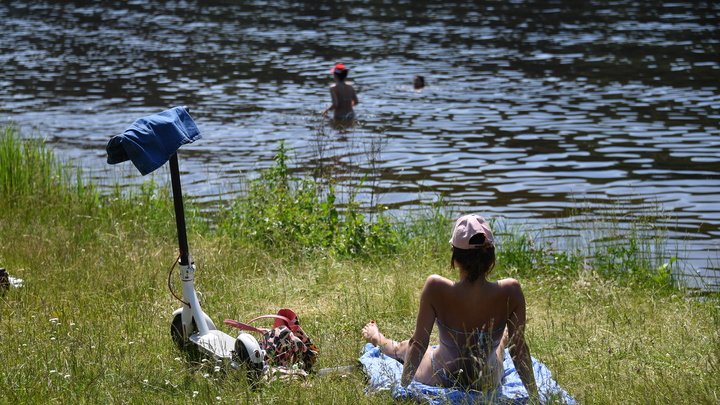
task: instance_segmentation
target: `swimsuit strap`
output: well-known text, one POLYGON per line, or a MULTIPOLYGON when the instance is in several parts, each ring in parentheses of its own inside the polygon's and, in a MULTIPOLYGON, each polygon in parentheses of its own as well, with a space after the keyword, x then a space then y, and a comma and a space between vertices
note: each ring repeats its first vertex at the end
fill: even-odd
POLYGON ((459 331, 454 329, 446 325, 442 322, 441 322, 439 318, 436 318, 436 322, 441 326, 449 330, 458 334, 471 335, 491 335, 504 329, 506 325, 504 325, 497 329, 493 331, 489 332, 485 332, 477 331, 479 332, 471 331, 473 332, 459 331))
POLYGON ((493 364, 489 369, 487 373, 474 382, 467 385, 461 383, 458 378, 452 378, 452 374, 450 377, 446 375, 446 369, 440 369, 436 363, 434 352, 436 348, 435 346, 430 353, 430 357, 431 363, 437 375, 446 381, 450 382, 452 387, 457 387, 465 389, 476 388, 484 386, 484 381, 488 380, 488 379, 493 377, 497 364, 493 364))
MULTIPOLYGON (((491 344, 492 351, 498 347, 500 342, 494 342, 492 337, 495 333, 500 331, 504 329, 505 325, 493 331, 489 332, 473 331, 474 332, 459 331, 448 326, 443 323, 437 317, 436 320, 437 324, 452 332, 463 335, 472 335, 477 336, 478 345, 482 350, 486 347, 488 340, 491 344)), ((472 350, 472 348, 463 349, 453 345, 449 345, 449 344, 439 339, 440 343, 447 347, 455 350, 459 352, 467 352, 472 350)))

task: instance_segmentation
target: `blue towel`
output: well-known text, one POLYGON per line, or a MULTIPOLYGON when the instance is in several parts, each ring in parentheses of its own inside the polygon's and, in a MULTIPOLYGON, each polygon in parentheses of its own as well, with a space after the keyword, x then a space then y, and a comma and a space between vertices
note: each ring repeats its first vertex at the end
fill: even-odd
POLYGON ((143 176, 152 172, 167 162, 180 146, 193 142, 201 138, 200 132, 191 116, 184 107, 174 107, 174 108, 146 117, 136 120, 123 134, 111 138, 106 147, 108 164, 117 164, 130 159, 143 176))
MULTIPOLYGON (((513 364, 508 350, 506 348, 503 364, 505 372, 501 387, 497 389, 483 392, 453 388, 445 388, 426 385, 413 381, 407 388, 403 388, 400 384, 403 367, 401 363, 381 353, 378 348, 369 343, 364 348, 363 353, 359 360, 362 364, 369 380, 369 386, 366 390, 367 393, 385 390, 390 390, 394 398, 410 398, 421 402, 435 405, 446 404, 464 405, 469 404, 524 404, 528 402, 528 395, 513 364)), ((577 405, 576 401, 563 390, 552 378, 551 373, 545 365, 532 358, 533 368, 540 397, 543 403, 551 399, 556 403, 560 402, 570 405, 577 405)))

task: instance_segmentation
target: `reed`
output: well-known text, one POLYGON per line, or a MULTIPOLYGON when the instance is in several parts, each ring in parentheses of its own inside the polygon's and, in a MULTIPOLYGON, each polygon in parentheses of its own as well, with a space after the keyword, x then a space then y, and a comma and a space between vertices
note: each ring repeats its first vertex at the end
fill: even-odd
MULTIPOLYGON (((131 192, 117 190, 103 195, 76 176, 58 175, 56 158, 41 143, 26 142, 7 128, 0 142, 5 149, 8 133, 15 137, 9 152, 2 151, 3 192, 0 196, 0 266, 25 281, 24 287, 5 291, 0 298, 0 403, 176 403, 308 403, 361 404, 394 403, 388 391, 366 396, 362 373, 336 379, 312 375, 307 381, 273 381, 253 391, 242 376, 210 362, 188 358, 176 349, 170 337, 171 312, 180 305, 167 290, 167 275, 177 255, 172 202, 168 192, 151 181, 131 192), (6 167, 22 154, 44 156, 48 168, 41 172, 50 178, 29 180, 38 174, 32 166, 6 167), (14 179, 25 179, 25 187, 8 186, 11 171, 14 179)), ((535 247, 544 235, 509 229, 497 220, 500 262, 492 277, 519 277, 527 297, 529 318, 528 338, 532 354, 547 365, 560 385, 583 404, 716 403, 720 384, 720 309, 714 296, 696 299, 682 289, 643 277, 613 277, 570 249, 565 265, 555 259, 540 260, 529 251, 528 233, 535 247)), ((203 292, 204 311, 223 329, 222 318, 244 320, 285 307, 293 308, 321 351, 316 368, 355 364, 363 344, 359 331, 368 320, 376 320, 388 336, 401 340, 411 335, 421 287, 430 273, 451 277, 447 239, 454 216, 442 203, 407 218, 387 218, 396 251, 376 253, 370 248, 355 256, 322 244, 305 247, 300 239, 285 246, 218 229, 221 213, 199 210, 191 198, 186 203, 190 247, 198 268, 196 287, 203 292)), ((293 211, 311 217, 313 212, 293 211)))

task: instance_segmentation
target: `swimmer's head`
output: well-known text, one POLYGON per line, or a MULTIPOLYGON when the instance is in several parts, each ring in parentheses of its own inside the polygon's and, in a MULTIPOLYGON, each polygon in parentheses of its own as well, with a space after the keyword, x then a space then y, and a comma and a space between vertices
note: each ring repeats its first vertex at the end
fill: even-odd
POLYGON ((420 75, 416 75, 413 80, 413 84, 415 89, 420 89, 425 87, 425 83, 424 76, 420 75))
POLYGON ((339 73, 343 71, 347 71, 348 70, 343 63, 338 63, 329 71, 332 73, 339 73))
POLYGON ((338 63, 330 70, 330 72, 336 75, 340 80, 344 80, 347 76, 349 70, 344 64, 338 63))

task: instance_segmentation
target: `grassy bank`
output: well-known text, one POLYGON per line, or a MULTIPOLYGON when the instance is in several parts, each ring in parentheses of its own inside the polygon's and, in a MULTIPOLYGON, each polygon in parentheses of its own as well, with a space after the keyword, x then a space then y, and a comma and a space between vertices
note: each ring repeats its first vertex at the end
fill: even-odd
MULTIPOLYGON (((181 305, 170 295, 165 281, 177 254, 172 201, 167 191, 149 182, 132 192, 118 190, 106 196, 81 182, 77 173, 61 164, 41 142, 22 140, 10 128, 0 131, 0 266, 25 281, 24 287, 5 291, 0 298, 0 403, 308 403, 363 404, 392 403, 389 393, 366 396, 361 373, 344 378, 311 377, 306 381, 278 381, 254 392, 240 375, 216 370, 213 363, 191 361, 176 349, 170 337, 170 313, 181 305)), ((292 177, 287 160, 280 159, 258 179, 245 182, 245 196, 219 210, 201 214, 192 201, 186 202, 190 248, 198 267, 196 286, 203 293, 204 309, 222 331, 234 333, 221 319, 245 320, 286 307, 294 309, 321 352, 316 368, 354 364, 363 345, 359 331, 368 320, 376 320, 390 338, 407 338, 412 331, 419 292, 427 275, 437 273, 452 278, 447 241, 454 215, 441 207, 429 207, 419 221, 411 222, 361 210, 351 197, 340 198, 332 181, 292 177)), ((517 277, 522 283, 527 297, 529 320, 528 338, 532 354, 547 365, 560 385, 583 404, 717 403, 720 384, 720 307, 716 299, 696 299, 673 285, 650 239, 623 230, 622 243, 599 244, 591 251, 549 249, 549 242, 496 222, 501 262, 492 277, 517 277), (632 263, 631 271, 620 263, 632 263)))

